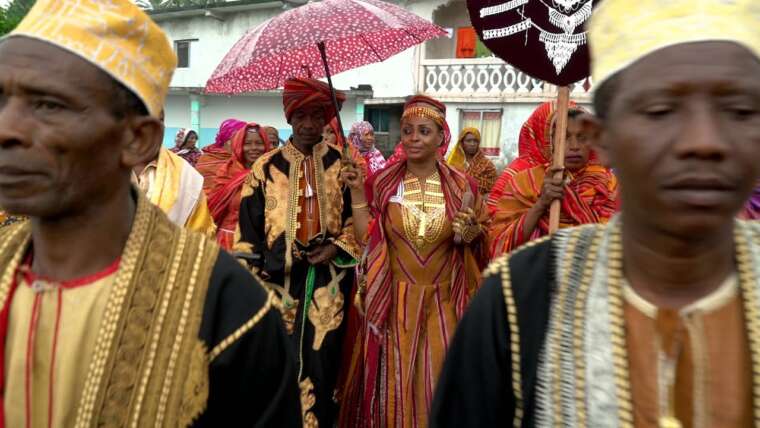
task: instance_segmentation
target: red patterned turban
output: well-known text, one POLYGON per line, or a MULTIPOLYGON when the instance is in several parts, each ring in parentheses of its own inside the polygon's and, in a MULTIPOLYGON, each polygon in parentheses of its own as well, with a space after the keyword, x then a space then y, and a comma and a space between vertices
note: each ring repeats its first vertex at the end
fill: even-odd
MULTIPOLYGON (((324 108, 325 114, 325 123, 329 123, 337 114, 333 105, 329 86, 325 83, 314 79, 306 78, 295 78, 290 79, 285 82, 283 97, 283 102, 286 119, 290 123, 291 118, 295 111, 301 108, 312 105, 318 105, 324 108)), ((347 98, 341 91, 336 91, 336 95, 339 108, 347 98)))

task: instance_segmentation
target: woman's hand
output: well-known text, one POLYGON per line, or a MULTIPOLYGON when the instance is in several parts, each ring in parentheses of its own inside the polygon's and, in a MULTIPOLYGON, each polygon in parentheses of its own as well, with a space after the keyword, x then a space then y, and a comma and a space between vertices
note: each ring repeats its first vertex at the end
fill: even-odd
POLYGON ((554 174, 565 171, 563 167, 549 167, 546 171, 542 188, 537 204, 541 211, 544 211, 549 208, 554 200, 561 200, 564 193, 564 177, 556 178, 554 174))
POLYGON ((462 243, 468 244, 475 240, 482 232, 482 228, 477 222, 476 216, 474 210, 471 208, 464 208, 457 213, 452 224, 452 228, 455 234, 461 237, 462 243))

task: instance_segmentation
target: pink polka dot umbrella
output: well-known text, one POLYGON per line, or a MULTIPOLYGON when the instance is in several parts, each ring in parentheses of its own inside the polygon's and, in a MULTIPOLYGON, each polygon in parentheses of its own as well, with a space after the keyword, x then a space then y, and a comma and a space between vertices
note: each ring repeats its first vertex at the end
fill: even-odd
POLYGON ((395 5, 381 0, 321 0, 308 3, 280 14, 250 30, 233 46, 218 66, 205 86, 208 93, 234 94, 276 89, 284 86, 285 80, 294 77, 327 78, 332 88, 331 73, 338 73, 372 63, 382 61, 415 45, 446 34, 443 29, 418 16, 395 5))
POLYGON ((234 45, 218 66, 207 83, 206 91, 212 93, 233 94, 282 88, 286 79, 293 77, 327 77, 318 45, 323 42, 331 73, 338 73, 372 63, 382 61, 410 47, 436 37, 446 34, 444 30, 414 14, 394 5, 381 0, 324 0, 308 3, 280 14, 250 30, 234 45))

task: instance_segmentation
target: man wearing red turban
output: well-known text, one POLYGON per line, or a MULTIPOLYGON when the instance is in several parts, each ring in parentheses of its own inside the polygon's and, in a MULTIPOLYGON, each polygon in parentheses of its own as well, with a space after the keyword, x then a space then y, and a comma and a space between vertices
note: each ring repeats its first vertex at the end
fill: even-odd
MULTIPOLYGON (((234 248, 240 257, 248 260, 253 271, 278 294, 283 318, 299 358, 299 379, 302 395, 304 425, 309 426, 334 426, 338 410, 333 398, 341 357, 341 347, 345 324, 343 320, 353 279, 353 268, 361 253, 354 236, 350 191, 339 179, 341 167, 341 150, 323 141, 323 128, 337 115, 328 85, 312 79, 293 79, 286 82, 283 98, 285 116, 292 128, 292 136, 288 144, 262 155, 253 166, 251 173, 243 186, 238 231, 234 248)), ((345 100, 345 95, 337 93, 339 105, 345 100)))

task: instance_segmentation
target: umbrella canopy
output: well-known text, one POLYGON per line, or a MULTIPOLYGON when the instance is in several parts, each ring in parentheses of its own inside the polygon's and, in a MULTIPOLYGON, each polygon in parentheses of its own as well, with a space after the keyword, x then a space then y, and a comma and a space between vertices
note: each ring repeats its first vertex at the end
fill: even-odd
POLYGON ((443 29, 395 5, 379 0, 323 0, 318 2, 311 2, 297 8, 289 10, 261 24, 244 35, 227 54, 209 80, 206 87, 206 92, 231 94, 274 89, 284 86, 285 80, 292 77, 308 77, 319 78, 327 76, 318 45, 323 42, 330 73, 337 73, 384 60, 408 48, 446 33, 443 29))

